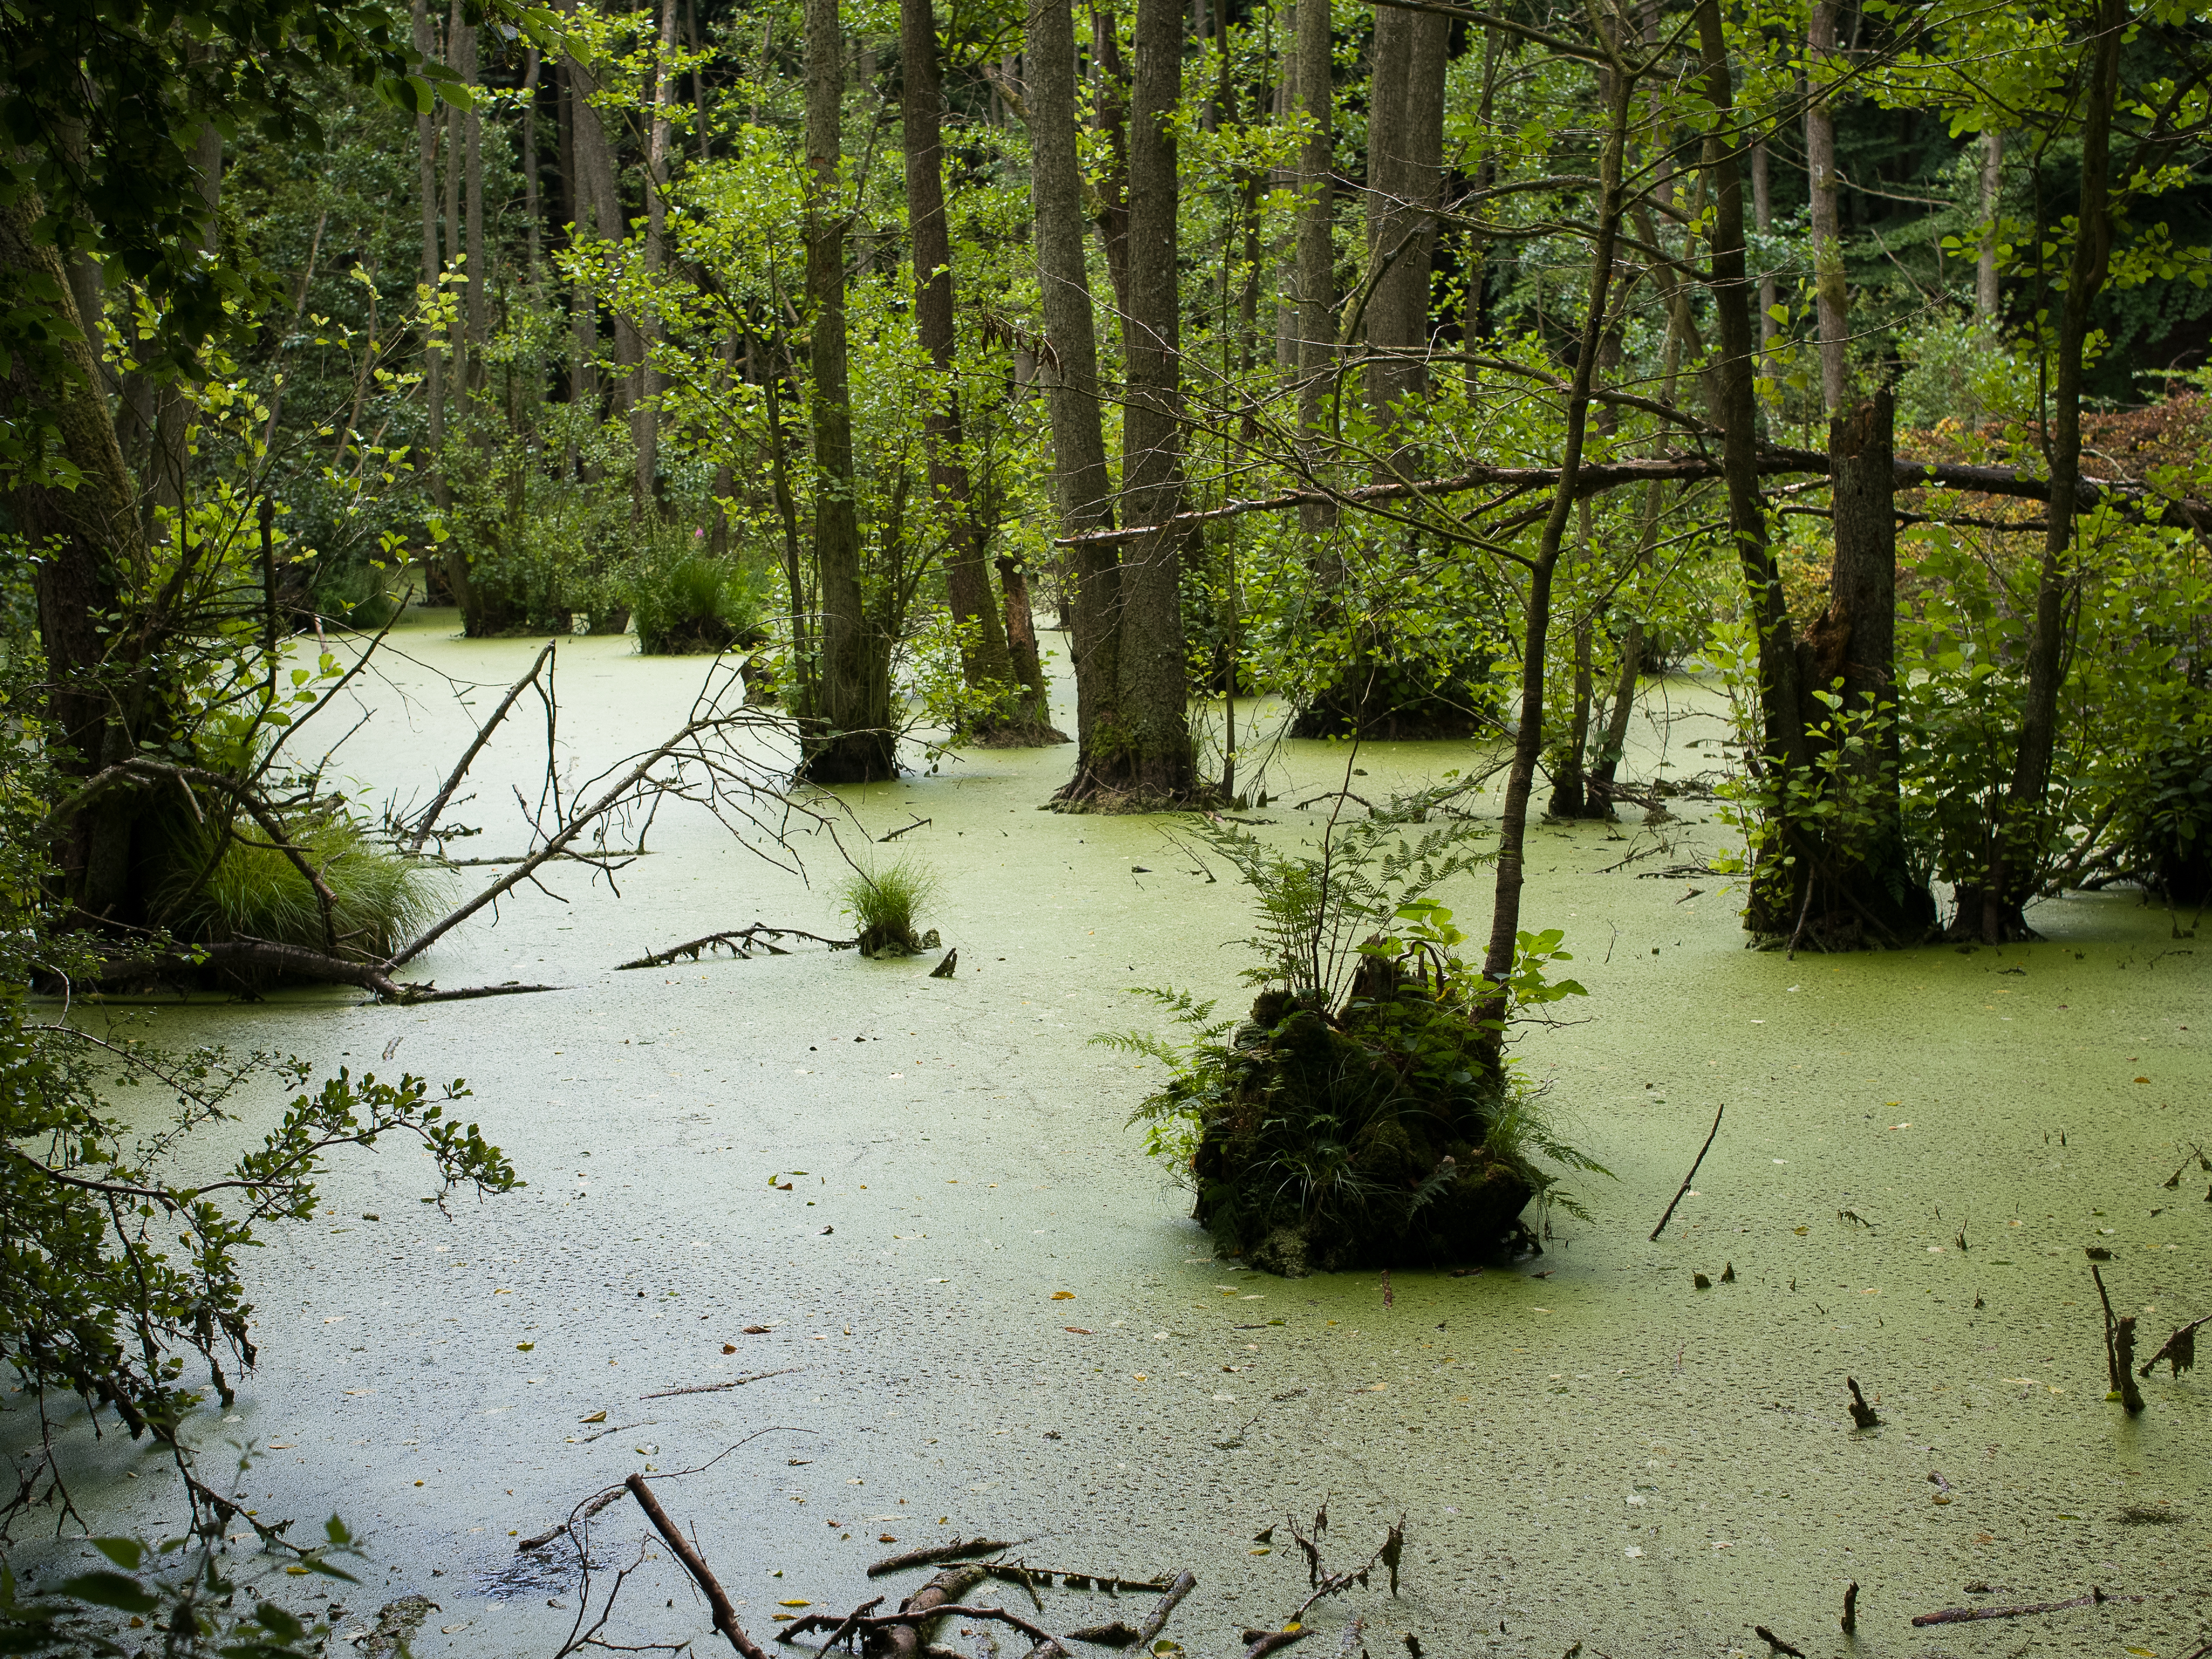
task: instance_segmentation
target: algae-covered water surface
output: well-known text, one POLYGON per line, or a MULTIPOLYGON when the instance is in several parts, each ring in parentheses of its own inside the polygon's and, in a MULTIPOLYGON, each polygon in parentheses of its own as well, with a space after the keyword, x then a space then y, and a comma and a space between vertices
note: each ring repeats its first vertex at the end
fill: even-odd
MULTIPOLYGON (((575 1617, 573 1557, 515 1553, 589 1494, 641 1470, 720 1574, 750 1631, 920 1582, 864 1577, 873 1559, 981 1531, 1043 1567, 1199 1581, 1168 1628, 1191 1654, 1235 1654, 1310 1594, 1295 1539, 1325 1506, 1328 1565, 1358 1565, 1404 1517, 1398 1595, 1382 1577, 1316 1607, 1307 1651, 1334 1652, 1355 1613, 1369 1654, 1766 1654, 1765 1630, 1809 1655, 2191 1654, 2212 1639, 2212 1415, 2202 1373, 2148 1379, 2139 1417, 2109 1401, 2094 1249, 2118 1310, 2138 1317, 2144 1353, 2212 1305, 2212 1136, 2203 1047, 2212 947, 2130 893, 2070 896, 2033 911, 2041 944, 1836 957, 1746 951, 1729 884, 1697 871, 1729 840, 1706 805, 1680 802, 1673 823, 1547 826, 1532 833, 1530 923, 1563 928, 1587 996, 1515 1044, 1566 1133, 1613 1172, 1572 1182, 1589 1220, 1553 1212, 1541 1255, 1479 1271, 1274 1278, 1220 1259, 1126 1120, 1160 1071, 1086 1041, 1158 1018, 1131 988, 1169 984, 1234 1000, 1247 896, 1166 819, 1042 813, 1069 751, 966 751, 902 782, 845 792, 855 822, 933 864, 944 884, 921 922, 960 951, 957 974, 819 950, 616 972, 649 950, 757 921, 839 934, 827 838, 800 836, 801 878, 672 806, 613 882, 565 865, 417 964, 445 985, 544 980, 556 992, 409 1009, 322 994, 153 1007, 157 1037, 286 1048, 333 1066, 469 1079, 471 1112, 530 1183, 503 1199, 422 1204, 427 1165, 399 1147, 338 1161, 313 1224, 276 1235, 254 1266, 261 1359, 231 1411, 204 1407, 192 1437, 264 1516, 343 1516, 366 1541, 362 1586, 339 1588, 341 1641, 404 1594, 431 1598, 416 1654, 550 1654, 575 1617), (1915 1627, 1914 1615, 2088 1596, 2061 1611, 1915 1627), (1646 1241, 1723 1106, 1721 1128, 1668 1228, 1646 1241), (1882 1424, 1855 1430, 1845 1377, 1856 1378, 1882 1424)), ((425 623, 340 763, 370 797, 427 798, 470 730, 433 670, 484 684, 480 715, 538 647, 454 641, 425 623)), ((680 720, 702 670, 594 638, 561 647, 560 757, 589 774, 680 720)), ((99 1531, 161 1530, 178 1507, 154 1455, 113 1436, 88 1449, 79 1498, 99 1531)), ((720 1640, 659 1540, 623 1590, 609 1641, 720 1640)), ((1261 835, 1310 840, 1346 781, 1343 750, 1293 744, 1272 761, 1261 835)), ((543 758, 518 730, 494 749, 457 813, 485 856, 522 844, 511 788, 534 792, 543 758)), ((1352 757, 1364 797, 1486 761, 1469 745, 1399 744, 1352 757)), ((1698 770, 1700 690, 1678 683, 1634 769, 1698 770)), ((1088 1592, 1042 1591, 1060 1630, 1148 1605, 1088 1592)), ((594 1524, 594 1555, 627 1566, 646 1528, 627 1502, 594 1524)), ((961 1651, 1025 1652, 1012 1632, 963 1621, 938 1638, 961 1651)), ((1473 877, 1444 895, 1466 918, 1486 910, 1473 877)))

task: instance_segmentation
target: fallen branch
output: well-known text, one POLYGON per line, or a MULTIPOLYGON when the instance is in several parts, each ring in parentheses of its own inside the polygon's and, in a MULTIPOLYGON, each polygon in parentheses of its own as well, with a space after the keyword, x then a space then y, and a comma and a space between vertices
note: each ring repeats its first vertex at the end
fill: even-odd
POLYGON ((1656 1242, 1684 1196, 1688 1194, 1698 1170, 1717 1133, 1725 1109, 1723 1104, 1717 1109, 1712 1128, 1676 1194, 1650 1236, 1650 1242, 1656 1242))
POLYGON ((728 950, 740 960, 750 959, 753 947, 776 955, 790 954, 766 940, 789 937, 822 944, 834 951, 856 948, 858 939, 832 940, 802 930, 755 924, 744 928, 709 934, 617 965, 617 972, 669 965, 680 958, 696 962, 701 954, 718 948, 728 950))
POLYGON ((957 1539, 948 1544, 909 1551, 878 1561, 866 1569, 866 1577, 873 1577, 915 1566, 938 1564, 957 1559, 964 1556, 1000 1552, 1029 1540, 1000 1540, 980 1536, 965 1541, 957 1539))
POLYGON ((1248 1630, 1243 1633, 1250 1642, 1243 1659, 1261 1659, 1261 1656, 1293 1644, 1313 1632, 1308 1628, 1302 1626, 1296 1630, 1257 1632, 1248 1630))
POLYGON ((714 1613, 714 1623, 744 1659, 767 1659, 767 1655, 744 1632, 727 1595, 700 1556, 661 1507, 641 1474, 634 1473, 623 1482, 674 1554, 704 1594, 714 1613))
POLYGON ((543 648, 526 674, 514 684, 490 717, 481 727, 441 790, 410 830, 408 851, 419 854, 436 820, 462 782, 472 763, 524 690, 535 682, 538 675, 555 653, 555 643, 550 641, 543 648))
POLYGON ((924 817, 909 823, 878 838, 880 843, 887 843, 912 830, 932 823, 934 819, 924 817))
MULTIPOLYGON (((896 1613, 869 1616, 858 1621, 862 1627, 915 1629, 925 1622, 949 1617, 957 1617, 1003 1623, 1030 1637, 1036 1643, 1058 1647, 1059 1638, 1016 1613, 1003 1608, 967 1605, 947 1600, 926 1606, 914 1605, 896 1613)), ((914 1600, 917 1605, 928 1592, 927 1588, 914 1600)))
POLYGON ((251 939, 220 941, 155 956, 112 958, 102 963, 101 977, 112 978, 207 965, 258 968, 322 982, 349 985, 366 990, 385 1001, 406 1006, 554 991, 563 988, 549 984, 508 982, 501 985, 440 990, 432 983, 394 981, 379 964, 349 960, 300 946, 251 939))
POLYGON ((2008 1606, 1951 1607, 1913 1617, 1911 1622, 1914 1628, 2040 1614, 2115 1601, 2140 1602, 2147 1599, 2141 1595, 2110 1595, 2094 1586, 2088 1595, 2066 1601, 2008 1606))
POLYGON ((1123 1590, 1161 1592, 1171 1588, 1174 1581, 1165 1577, 1135 1582, 1109 1575, 1032 1567, 1024 1563, 1000 1561, 982 1564, 993 1576, 1012 1582, 1039 1582, 1049 1589, 1056 1577, 1063 1588, 1086 1589, 1094 1588, 1111 1592, 1123 1590))
POLYGON ((947 1608, 982 1583, 986 1575, 980 1567, 971 1565, 947 1568, 902 1601, 898 1614, 872 1616, 889 1635, 889 1651, 899 1659, 915 1659, 930 1625, 947 1608))
POLYGON ((617 1501, 624 1494, 626 1487, 616 1486, 598 1495, 569 1517, 544 1532, 518 1542, 517 1553, 525 1553, 539 1548, 569 1533, 574 1525, 594 1516, 617 1501))
POLYGON ((803 1370, 805 1367, 794 1365, 749 1375, 731 1380, 705 1384, 687 1386, 651 1393, 639 1397, 647 1400, 728 1390, 775 1376, 803 1370))

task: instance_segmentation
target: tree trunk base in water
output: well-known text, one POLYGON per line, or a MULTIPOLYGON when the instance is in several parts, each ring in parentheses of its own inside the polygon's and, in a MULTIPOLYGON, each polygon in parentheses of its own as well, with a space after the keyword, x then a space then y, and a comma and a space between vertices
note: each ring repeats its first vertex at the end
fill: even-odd
POLYGON ((887 732, 855 732, 808 744, 809 751, 799 768, 798 777, 805 781, 824 787, 890 781, 898 776, 894 735, 887 732))
POLYGON ((1893 884, 1872 870, 1861 869, 1847 882, 1817 882, 1808 903, 1804 890, 1795 884, 1755 883, 1753 902, 1746 912, 1745 928, 1753 937, 1753 948, 1765 950, 1804 950, 1825 953, 1912 948, 1936 942, 1944 936, 1932 895, 1900 877, 1893 884))
POLYGON ((1385 695, 1362 688, 1335 686, 1297 709, 1286 732, 1294 738, 1358 738, 1366 741, 1413 741, 1460 740, 1497 727, 1497 720, 1482 699, 1467 695, 1462 688, 1385 695))
POLYGON ((991 749, 1009 749, 1053 746, 1073 742, 1069 736, 1049 724, 1013 721, 981 729, 966 735, 966 741, 978 747, 991 749))
POLYGON ((1954 910, 1952 921, 1940 935, 1944 943, 1995 945, 2039 942, 2043 937, 2026 923, 2021 902, 1992 896, 1978 885, 1960 884, 1954 886, 1954 910))

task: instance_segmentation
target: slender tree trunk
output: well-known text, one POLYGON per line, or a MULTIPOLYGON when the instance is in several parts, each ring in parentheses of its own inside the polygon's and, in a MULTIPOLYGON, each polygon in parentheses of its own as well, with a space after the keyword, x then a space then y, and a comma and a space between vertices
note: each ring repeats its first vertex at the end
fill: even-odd
POLYGON ((837 0, 805 0, 806 272, 811 318, 811 410, 814 455, 814 550, 821 594, 822 647, 819 674, 805 731, 805 775, 819 783, 871 782, 896 775, 896 734, 890 729, 887 645, 872 625, 866 606, 851 427, 846 315, 845 248, 847 222, 840 176, 845 52, 837 0))
MULTIPOLYGON (((653 68, 647 152, 646 268, 657 279, 667 268, 667 192, 671 174, 670 153, 674 77, 666 67, 676 49, 677 0, 660 0, 658 56, 653 68)), ((649 313, 639 321, 640 352, 639 398, 631 421, 635 457, 634 511, 640 516, 651 516, 656 509, 659 495, 659 395, 662 380, 651 356, 661 334, 659 325, 649 313)))
MULTIPOLYGON (((417 164, 422 244, 422 290, 434 319, 442 313, 443 253, 441 248, 439 177, 440 112, 436 107, 417 117, 417 164)), ((423 344, 424 391, 427 410, 425 454, 422 465, 432 503, 441 518, 451 514, 452 498, 445 468, 447 341, 442 325, 434 320, 427 329, 423 344)), ((447 592, 459 610, 465 633, 477 632, 479 617, 465 554, 458 539, 449 537, 441 544, 433 544, 447 592)), ((414 0, 411 15, 416 48, 427 58, 438 54, 437 28, 424 0, 414 0)))
MULTIPOLYGON (((1137 0, 1134 76, 1128 133, 1130 196, 1128 317, 1124 326, 1123 523, 1164 526, 1179 509, 1182 497, 1182 401, 1181 376, 1177 144, 1172 125, 1182 96, 1182 9, 1175 0, 1137 0)), ((1074 786, 1079 796, 1096 791, 1156 805, 1188 800, 1194 786, 1194 757, 1187 720, 1186 647, 1180 596, 1182 532, 1165 532, 1127 544, 1123 552, 1121 581, 1121 724, 1110 755, 1094 744, 1074 786)))
POLYGON ((1997 256, 2002 212, 2003 137, 2001 131, 1993 127, 1981 135, 1980 213, 1983 228, 1978 243, 1975 319, 1985 338, 1993 338, 2000 325, 2002 300, 1997 256))
POLYGON ((2109 178, 2111 137, 2118 97, 2119 51, 2130 15, 2124 0, 2100 0, 2088 83, 2083 100, 2081 184, 2074 243, 2059 318, 2055 374, 2047 420, 2047 454, 2051 486, 2019 741, 2002 820, 1994 829, 1982 905, 1984 943, 2030 934, 2021 912, 2038 880, 2052 828, 2047 801, 2057 735, 2057 705, 2065 675, 2079 507, 2083 357, 2093 307, 2107 279, 2112 232, 2109 178))
POLYGON ((527 284, 535 290, 538 283, 542 263, 542 209, 540 197, 539 159, 537 138, 537 118, 542 64, 538 49, 530 47, 526 55, 520 140, 526 226, 526 266, 527 284))
MULTIPOLYGON (((1114 490, 1103 440, 1096 338, 1084 243, 1083 185, 1077 145, 1075 52, 1072 17, 1066 0, 1030 0, 1025 37, 1032 153, 1033 218, 1038 283, 1048 353, 1043 369, 1054 457, 1054 488, 1062 524, 1070 536, 1112 525, 1114 490)), ((1120 724, 1121 569, 1113 549, 1085 544, 1073 550, 1069 641, 1078 697, 1078 779, 1088 775, 1093 752, 1109 751, 1120 724)))
POLYGON ((1589 814, 1584 763, 1593 696, 1593 628, 1587 617, 1577 625, 1574 634, 1571 714, 1565 743, 1553 775, 1553 789, 1547 806, 1553 817, 1581 818, 1589 814))
MULTIPOLYGON (((1295 223, 1278 245, 1276 264, 1279 276, 1279 297, 1275 308, 1275 356, 1278 370, 1286 380, 1294 378, 1298 366, 1298 312, 1297 301, 1297 270, 1295 223)), ((1297 3, 1288 7, 1285 33, 1277 52, 1277 74, 1273 101, 1273 123, 1279 128, 1286 126, 1295 105, 1297 81, 1297 3)), ((1300 175, 1295 165, 1278 165, 1268 175, 1270 191, 1296 197, 1300 175)))
MULTIPOLYGON (((942 172, 941 94, 935 21, 931 0, 901 0, 902 124, 917 335, 942 383, 925 420, 931 495, 946 533, 945 575, 950 610, 963 636, 963 680, 970 689, 981 690, 1015 683, 1003 619, 995 599, 962 450, 963 433, 956 372, 955 294, 942 172)), ((1033 705, 1023 710, 1022 726, 1043 721, 1045 711, 1033 705)))
POLYGON ((1805 118, 1808 164, 1810 179, 1810 225, 1814 274, 1816 320, 1825 408, 1832 416, 1841 409, 1846 392, 1848 328, 1845 276, 1840 250, 1838 201, 1840 180, 1837 169, 1833 110, 1822 89, 1824 69, 1836 47, 1837 0, 1814 0, 1808 31, 1809 93, 1805 118))
MULTIPOLYGON (((1747 275, 1742 183, 1737 157, 1741 135, 1736 123, 1727 44, 1718 0, 1698 0, 1695 14, 1711 118, 1704 158, 1712 205, 1711 291, 1719 333, 1713 416, 1723 429, 1723 468, 1731 538, 1735 543, 1759 640, 1759 696, 1763 725, 1759 775, 1765 781, 1804 771, 1806 763, 1798 665, 1778 565, 1771 552, 1758 478, 1754 334, 1749 313, 1753 288, 1747 275)), ((1775 864, 1755 874, 1746 926, 1756 933, 1785 933, 1795 917, 1790 911, 1778 925, 1774 916, 1796 896, 1778 847, 1775 864)))
POLYGON ((1641 620, 1632 618, 1626 623, 1620 644, 1620 658, 1606 725, 1589 776, 1594 805, 1602 810, 1596 815, 1610 819, 1615 816, 1612 790, 1625 750, 1632 719, 1644 646, 1644 630, 1641 620))
MULTIPOLYGON (((189 456, 188 434, 196 412, 185 386, 174 381, 157 385, 151 393, 152 415, 151 476, 146 492, 149 507, 164 509, 173 517, 183 510, 187 495, 189 456)), ((201 125, 193 142, 193 167, 208 217, 200 244, 211 254, 217 251, 223 155, 222 135, 210 122, 201 125)), ((202 49, 192 49, 194 58, 203 55, 202 49)))
MULTIPOLYGON (((467 357, 466 391, 480 391, 486 381, 482 354, 487 337, 487 255, 484 238, 481 113, 473 100, 461 117, 463 137, 462 176, 464 242, 466 264, 464 311, 467 357)), ((481 87, 477 29, 466 26, 460 31, 457 67, 472 93, 481 87)))
POLYGON ((1633 81, 1616 65, 1606 78, 1611 105, 1600 163, 1600 187, 1583 327, 1565 403, 1564 441, 1553 497, 1528 576, 1521 657, 1519 723, 1503 803, 1495 867, 1492 919, 1483 970, 1485 978, 1499 989, 1491 1000, 1491 1014, 1503 1017, 1504 992, 1516 960, 1520 927, 1528 806, 1543 744, 1547 653, 1553 577, 1574 507, 1600 341, 1605 326, 1624 205, 1623 161, 1633 81))
MULTIPOLYGON (((1750 170, 1753 199, 1754 225, 1762 240, 1771 235, 1773 221, 1768 145, 1763 141, 1753 144, 1750 150, 1750 170)), ((1778 281, 1764 249, 1759 257, 1759 311, 1758 331, 1763 369, 1781 325, 1773 313, 1778 303, 1778 281)))
MULTIPOLYGON (((1322 400, 1327 377, 1335 361, 1335 295, 1333 197, 1334 40, 1331 8, 1322 0, 1310 0, 1298 8, 1296 46, 1296 79, 1298 105, 1310 123, 1299 157, 1299 197, 1297 223, 1297 297, 1299 376, 1298 417, 1310 466, 1316 462, 1316 436, 1322 425, 1322 400)), ((1334 526, 1337 520, 1333 503, 1316 503, 1300 507, 1302 526, 1310 535, 1334 526)))

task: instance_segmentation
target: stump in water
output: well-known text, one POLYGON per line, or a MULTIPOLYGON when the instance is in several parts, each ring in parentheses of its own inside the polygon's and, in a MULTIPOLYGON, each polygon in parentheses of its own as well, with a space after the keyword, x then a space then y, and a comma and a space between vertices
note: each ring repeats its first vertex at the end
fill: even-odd
POLYGON ((1341 1008, 1332 1012, 1318 996, 1266 991, 1211 1066, 1182 1079, 1199 1120, 1195 1214, 1223 1251, 1285 1276, 1377 1266, 1408 1267, 1468 1261, 1537 1247, 1520 1212, 1551 1182, 1519 1150, 1525 1109, 1507 1088, 1481 1026, 1457 1000, 1422 980, 1401 981, 1392 962, 1370 959, 1341 1008))

